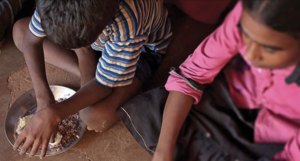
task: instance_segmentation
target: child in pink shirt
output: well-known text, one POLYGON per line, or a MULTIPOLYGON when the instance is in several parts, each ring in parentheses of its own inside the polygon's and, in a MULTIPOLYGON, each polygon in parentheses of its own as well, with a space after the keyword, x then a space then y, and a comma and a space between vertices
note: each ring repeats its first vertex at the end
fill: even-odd
POLYGON ((173 69, 165 87, 170 93, 161 88, 150 91, 134 98, 121 108, 118 112, 125 124, 136 139, 153 157, 153 161, 160 161, 182 160, 186 161, 219 160, 239 160, 243 161, 252 160, 300 160, 300 70, 300 23, 299 19, 300 13, 300 1, 262 0, 243 0, 238 3, 219 28, 203 41, 195 51, 177 70, 173 69))

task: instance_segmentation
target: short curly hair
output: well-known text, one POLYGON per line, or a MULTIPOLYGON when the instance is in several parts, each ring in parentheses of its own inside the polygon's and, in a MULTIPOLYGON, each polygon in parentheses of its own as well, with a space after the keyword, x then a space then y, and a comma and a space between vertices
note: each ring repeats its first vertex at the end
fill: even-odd
POLYGON ((119 7, 119 0, 37 0, 37 9, 41 19, 41 23, 45 33, 48 39, 54 43, 64 48, 73 49, 84 47, 90 45, 94 42, 105 27, 111 20, 116 13, 119 7))

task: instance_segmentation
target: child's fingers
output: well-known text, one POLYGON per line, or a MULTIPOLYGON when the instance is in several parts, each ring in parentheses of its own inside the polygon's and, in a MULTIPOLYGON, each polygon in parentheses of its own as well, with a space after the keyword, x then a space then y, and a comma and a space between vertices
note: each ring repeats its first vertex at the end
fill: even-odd
POLYGON ((50 142, 53 143, 55 142, 55 137, 56 139, 57 132, 56 131, 51 135, 50 142))
POLYGON ((50 139, 50 143, 54 143, 55 141, 55 134, 52 134, 50 139))
POLYGON ((45 156, 47 151, 49 140, 48 140, 44 142, 42 146, 42 150, 40 155, 40 159, 43 159, 45 156))
POLYGON ((35 142, 34 142, 33 146, 29 155, 30 156, 34 156, 37 152, 40 146, 40 141, 39 140, 35 142))
POLYGON ((33 139, 29 139, 27 138, 21 149, 22 150, 18 153, 21 155, 24 155, 26 153, 33 143, 34 140, 33 139))
POLYGON ((21 144, 25 141, 26 138, 23 134, 22 136, 22 132, 18 137, 13 146, 14 151, 15 150, 19 148, 21 144))

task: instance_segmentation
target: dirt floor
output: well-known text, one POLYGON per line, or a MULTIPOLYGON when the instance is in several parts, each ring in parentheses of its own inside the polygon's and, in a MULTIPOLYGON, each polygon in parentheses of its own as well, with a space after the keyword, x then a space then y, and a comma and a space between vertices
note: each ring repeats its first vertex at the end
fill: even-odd
MULTIPOLYGON (((120 122, 108 131, 103 133, 96 133, 87 131, 82 139, 72 148, 64 153, 56 156, 46 157, 44 161, 64 161, 68 160, 77 161, 82 161, 86 160, 91 161, 147 161, 151 160, 151 156, 139 146, 123 124, 120 122)), ((14 46, 10 35, 9 34, 0 55, 0 140, 0 161, 16 161, 39 160, 38 157, 19 156, 17 151, 13 151, 12 147, 7 140, 5 136, 4 127, 5 116, 11 104, 21 95, 32 88, 31 80, 26 67, 22 53, 14 46)), ((179 11, 171 7, 171 17, 173 28, 173 39, 171 44, 170 44, 168 53, 163 63, 147 88, 147 89, 156 87, 164 84, 167 78, 170 67, 174 66, 176 67, 185 60, 188 55, 192 53, 197 46, 214 28, 214 26, 208 25, 195 21, 179 11)), ((79 88, 79 78, 71 74, 50 65, 46 66, 48 80, 50 84, 67 86, 76 90, 79 88)))

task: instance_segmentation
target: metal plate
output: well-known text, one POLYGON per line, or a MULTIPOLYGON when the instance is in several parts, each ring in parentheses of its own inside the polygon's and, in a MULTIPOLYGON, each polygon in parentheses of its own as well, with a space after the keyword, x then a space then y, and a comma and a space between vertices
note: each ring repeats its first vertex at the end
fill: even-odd
MULTIPOLYGON (((9 110, 6 116, 5 121, 5 133, 8 140, 12 146, 15 140, 14 133, 15 135, 15 128, 17 123, 20 116, 22 117, 30 114, 34 114, 36 110, 37 105, 34 90, 32 89, 24 94, 15 101, 9 110)), ((52 151, 48 150, 46 154, 46 156, 50 156, 59 154, 66 151, 76 144, 82 137, 84 134, 86 130, 86 124, 81 120, 79 120, 79 127, 78 134, 79 138, 76 139, 69 143, 64 149, 57 151, 52 151)), ((76 93, 75 91, 69 88, 61 86, 53 85, 49 87, 54 95, 56 101, 60 98, 62 98, 66 99, 70 97, 76 93)), ((40 150, 39 150, 35 156, 39 156, 40 154, 40 150)))

